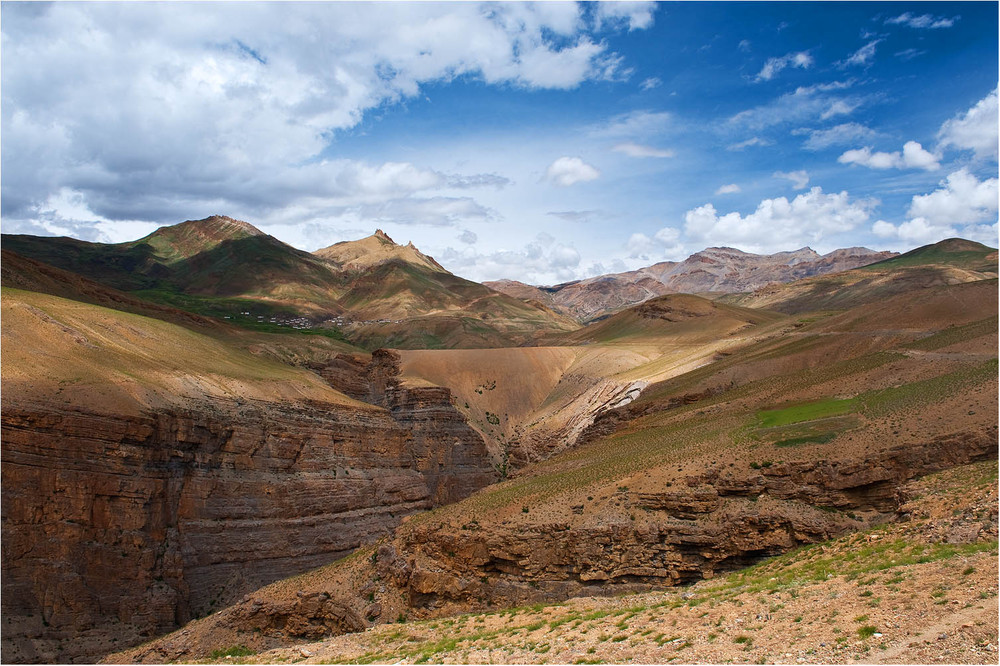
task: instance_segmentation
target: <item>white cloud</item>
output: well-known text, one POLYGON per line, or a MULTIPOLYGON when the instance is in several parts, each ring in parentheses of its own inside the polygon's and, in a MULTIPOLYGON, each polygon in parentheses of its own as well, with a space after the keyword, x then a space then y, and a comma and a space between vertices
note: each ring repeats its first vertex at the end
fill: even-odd
POLYGON ((507 249, 483 253, 469 246, 457 250, 449 247, 435 253, 435 258, 455 274, 477 281, 493 280, 513 277, 531 284, 551 284, 576 279, 581 255, 572 245, 556 241, 552 236, 543 233, 537 235, 534 240, 518 249, 507 249))
POLYGON ((793 185, 793 189, 799 190, 803 189, 807 186, 810 178, 808 174, 804 169, 792 172, 786 172, 778 171, 774 172, 773 177, 790 180, 793 185))
POLYGON ((964 114, 959 115, 945 122, 938 133, 941 147, 952 146, 962 149, 972 149, 978 158, 997 160, 998 153, 998 92, 996 88, 991 93, 977 103, 964 114))
MULTIPOLYGON (((189 3, 182 10, 168 3, 54 3, 46 5, 3 5, 2 208, 5 222, 38 218, 46 201, 63 187, 79 194, 97 219, 174 221, 212 212, 239 214, 261 223, 290 223, 293 210, 303 225, 335 208, 370 205, 436 189, 503 186, 508 180, 496 174, 444 174, 408 163, 363 164, 321 159, 338 131, 354 128, 368 112, 420 95, 424 85, 446 83, 461 77, 529 89, 567 89, 587 81, 619 78, 627 73, 622 57, 589 32, 590 9, 575 3, 393 3, 189 3)), ((640 29, 651 24, 653 5, 602 9, 607 29, 640 29)))
POLYGON ((676 258, 681 254, 685 254, 684 249, 680 241, 681 232, 677 229, 672 227, 663 227, 651 237, 641 232, 632 233, 625 246, 628 259, 639 260, 643 263, 651 263, 676 258))
POLYGON ((651 90, 656 88, 662 85, 662 81, 657 77, 650 77, 640 82, 640 88, 645 91, 651 90))
POLYGON ((566 211, 550 211, 545 214, 565 221, 577 223, 583 223, 595 221, 599 219, 608 217, 608 214, 599 210, 570 210, 566 211))
POLYGON ((730 151, 741 151, 748 147, 759 146, 764 146, 773 145, 772 141, 755 136, 746 140, 729 145, 726 149, 730 151))
POLYGON ((907 220, 897 225, 881 220, 873 225, 872 232, 881 238, 902 241, 902 247, 936 242, 946 238, 958 236, 996 246, 998 237, 998 178, 992 178, 981 181, 964 168, 949 175, 940 185, 939 189, 925 195, 917 195, 912 198, 907 220))
POLYGON ((646 158, 650 157, 657 158, 668 158, 674 156, 674 151, 663 149, 658 149, 650 146, 642 145, 631 142, 626 142, 614 146, 611 150, 623 153, 631 157, 642 158, 646 158))
POLYGON ((826 129, 812 129, 800 128, 792 131, 792 135, 807 135, 808 137, 803 144, 804 148, 814 151, 821 150, 832 146, 849 144, 856 141, 876 137, 876 132, 861 124, 852 122, 840 124, 826 129))
POLYGON ((756 130, 788 123, 805 123, 820 119, 825 120, 838 115, 848 114, 861 107, 870 100, 871 96, 849 95, 843 96, 841 92, 854 86, 854 80, 849 80, 799 87, 794 92, 784 94, 770 102, 738 113, 731 117, 728 122, 732 126, 745 127, 756 130))
POLYGON ((844 164, 856 164, 879 170, 889 169, 920 168, 930 171, 940 169, 940 156, 925 150, 919 142, 910 141, 905 144, 902 152, 872 152, 870 147, 846 151, 838 158, 838 162, 844 164))
POLYGON ((545 179, 554 185, 561 187, 566 187, 581 182, 587 182, 599 178, 601 174, 599 170, 578 157, 563 156, 555 160, 547 169, 545 179))
POLYGON ((457 237, 460 242, 471 245, 475 244, 478 239, 478 235, 471 231, 472 230, 465 229, 457 237))
POLYGON ((789 53, 784 56, 771 58, 767 60, 755 79, 757 82, 770 80, 780 72, 788 67, 794 67, 803 69, 807 69, 814 64, 814 60, 808 51, 802 52, 789 53))
POLYGON ((936 17, 930 14, 916 15, 907 12, 897 16, 886 19, 885 24, 904 25, 918 29, 930 29, 951 28, 960 17, 956 16, 951 18, 943 17, 936 17))
POLYGON ((345 212, 357 213, 359 221, 364 221, 371 225, 381 225, 392 223, 401 225, 418 224, 437 226, 451 226, 460 222, 481 222, 495 220, 496 213, 467 197, 439 197, 393 199, 375 204, 356 207, 345 212))
POLYGON ((851 200, 847 192, 825 194, 820 187, 813 187, 809 192, 801 194, 790 201, 783 197, 761 201, 756 210, 745 216, 735 212, 720 215, 712 204, 706 204, 685 213, 685 233, 689 239, 711 245, 734 245, 751 252, 772 252, 822 241, 831 235, 849 231, 868 220, 874 201, 868 200, 851 200))
POLYGON ((930 224, 941 225, 952 225, 976 223, 984 221, 995 221, 998 208, 998 178, 992 178, 981 181, 964 168, 950 174, 945 181, 940 182, 941 188, 929 194, 914 196, 908 211, 909 218, 925 218, 930 224))
POLYGON ((919 56, 927 53, 927 50, 921 50, 914 48, 910 48, 897 52, 893 55, 904 61, 908 61, 919 56))
POLYGON ((860 48, 844 61, 843 66, 866 66, 871 62, 875 54, 877 45, 884 40, 880 39, 876 39, 869 42, 860 48))
POLYGON ((668 112, 655 112, 643 110, 638 110, 615 116, 606 122, 589 128, 588 133, 591 137, 616 139, 637 137, 642 138, 663 132, 669 125, 672 117, 668 112))
POLYGON ((625 24, 629 31, 648 28, 653 22, 653 15, 656 9, 656 2, 650 2, 619 0, 614 0, 597 3, 597 10, 595 14, 595 21, 597 29, 601 29, 608 25, 625 24))
POLYGON ((729 194, 739 193, 742 190, 738 184, 725 184, 727 185, 720 186, 715 192, 716 195, 729 194))

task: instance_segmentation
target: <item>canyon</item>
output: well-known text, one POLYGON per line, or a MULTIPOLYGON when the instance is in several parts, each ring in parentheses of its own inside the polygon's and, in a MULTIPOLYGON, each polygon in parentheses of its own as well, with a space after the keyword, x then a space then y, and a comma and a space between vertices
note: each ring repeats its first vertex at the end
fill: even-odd
MULTIPOLYGON (((620 303, 586 326, 549 304, 503 295, 453 276, 413 246, 398 246, 383 233, 309 254, 294 250, 238 221, 216 217, 165 228, 133 244, 106 245, 4 236, 3 302, 3 660, 19 662, 164 661, 209 659, 226 645, 262 653, 393 623, 699 584, 792 550, 900 521, 914 480, 996 459, 996 250, 964 241, 948 241, 897 257, 847 250, 822 258, 803 251, 769 259, 791 282, 760 277, 755 256, 712 248, 692 262, 721 266, 708 289, 746 289, 732 294, 649 293, 638 303, 620 303), (322 308, 298 330, 256 314, 241 322, 225 312, 255 312, 266 305, 298 315, 322 308), (256 252, 265 269, 250 277, 217 282, 221 270, 238 278, 256 252), (839 261, 878 262, 838 272, 839 261)), ((996 535, 995 514, 943 538, 987 545, 996 535)))

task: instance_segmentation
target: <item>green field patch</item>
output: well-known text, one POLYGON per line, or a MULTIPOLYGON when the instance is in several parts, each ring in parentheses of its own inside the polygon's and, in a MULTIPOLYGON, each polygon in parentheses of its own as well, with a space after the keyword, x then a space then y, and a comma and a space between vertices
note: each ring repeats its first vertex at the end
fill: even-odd
POLYGON ((848 399, 827 399, 791 405, 784 408, 758 411, 757 416, 759 428, 766 429, 844 415, 855 411, 856 405, 856 398, 848 399))
POLYGON ((780 447, 808 444, 823 444, 833 440, 840 433, 859 427, 861 423, 857 416, 849 414, 848 415, 825 418, 769 428, 761 428, 753 431, 753 437, 760 440, 769 441, 780 447))

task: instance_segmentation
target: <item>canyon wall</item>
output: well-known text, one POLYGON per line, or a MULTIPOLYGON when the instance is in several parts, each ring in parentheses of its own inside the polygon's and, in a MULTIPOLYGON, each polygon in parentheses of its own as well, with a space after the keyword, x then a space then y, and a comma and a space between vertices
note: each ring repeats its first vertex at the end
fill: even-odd
POLYGON ((388 409, 365 405, 297 404, 212 398, 188 410, 162 410, 137 417, 79 410, 67 405, 3 402, 3 661, 8 662, 90 662, 98 655, 147 639, 229 604, 251 589, 332 561, 390 531, 406 515, 467 496, 494 479, 483 442, 452 406, 447 390, 391 390, 383 397, 388 409))
MULTIPOLYGON (((825 459, 775 464, 741 478, 721 478, 716 471, 689 477, 657 492, 632 492, 622 486, 611 501, 622 509, 585 514, 583 506, 573 507, 569 519, 532 520, 526 511, 523 520, 497 522, 484 519, 462 525, 439 522, 423 522, 397 530, 396 538, 380 547, 377 558, 379 574, 405 593, 410 608, 434 614, 562 600, 574 596, 615 594, 688 583, 751 564, 764 557, 779 554, 799 545, 825 540, 876 521, 889 519, 902 502, 897 489, 913 477, 997 456, 996 430, 951 434, 917 445, 898 446, 873 453, 864 459, 825 459)), ((996 531, 995 521, 983 529, 996 531)))

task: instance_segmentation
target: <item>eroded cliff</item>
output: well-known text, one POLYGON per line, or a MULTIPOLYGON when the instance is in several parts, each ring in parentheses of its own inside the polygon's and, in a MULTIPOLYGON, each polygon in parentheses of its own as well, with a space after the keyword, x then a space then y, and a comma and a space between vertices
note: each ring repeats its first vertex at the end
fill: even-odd
POLYGON ((304 405, 216 400, 196 410, 164 411, 136 418, 44 406, 5 406, 3 429, 4 658, 19 661, 90 658, 124 642, 169 631, 190 619, 227 605, 249 590, 331 561, 391 530, 404 515, 464 497, 492 480, 482 440, 463 423, 444 396, 402 394, 390 414, 378 408, 363 409, 324 404, 304 405))

